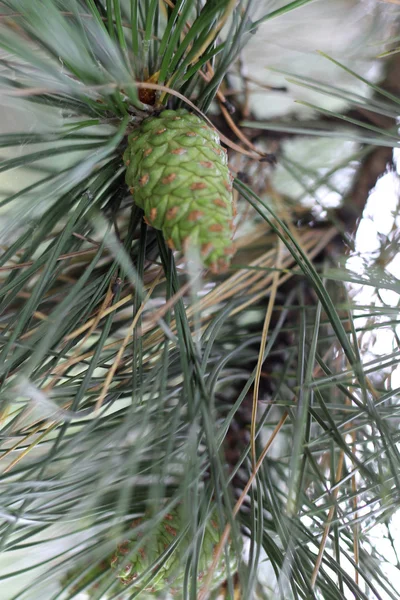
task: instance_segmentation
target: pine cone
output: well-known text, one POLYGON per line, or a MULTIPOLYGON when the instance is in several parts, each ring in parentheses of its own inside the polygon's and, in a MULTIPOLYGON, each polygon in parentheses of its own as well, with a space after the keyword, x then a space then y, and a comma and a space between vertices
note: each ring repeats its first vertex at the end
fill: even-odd
MULTIPOLYGON (((143 546, 134 553, 130 552, 143 534, 143 530, 139 529, 137 535, 130 540, 120 544, 111 562, 111 566, 117 571, 117 576, 122 583, 131 584, 147 569, 150 574, 152 564, 175 542, 182 529, 182 510, 178 507, 171 512, 167 514, 152 533, 151 539, 147 538, 143 546)), ((167 590, 177 598, 181 597, 187 553, 193 541, 189 534, 185 534, 163 564, 158 568, 145 591, 156 594, 160 591, 167 590)), ((198 578, 199 584, 205 578, 213 560, 213 555, 220 539, 218 523, 214 514, 205 527, 198 565, 198 578)), ((221 585, 227 577, 227 571, 225 561, 225 553, 223 553, 215 571, 212 583, 213 589, 221 585)), ((237 558, 236 553, 231 543, 229 543, 228 550, 230 573, 234 574, 237 568, 237 558)), ((134 521, 134 527, 139 526, 146 518, 134 521)), ((138 590, 144 585, 147 578, 138 583, 138 590)), ((128 588, 132 594, 135 590, 135 586, 128 588)))
POLYGON ((137 205, 144 210, 146 223, 162 231, 170 248, 186 251, 190 248, 197 248, 205 265, 215 272, 226 269, 234 252, 232 240, 234 209, 232 195, 232 184, 227 162, 226 150, 220 146, 218 134, 200 118, 184 109, 174 110, 164 110, 159 116, 146 119, 134 133, 129 136, 127 149, 124 154, 124 161, 127 167, 126 181, 137 205))
POLYGON ((69 592, 67 598, 75 598, 80 591, 84 590, 87 597, 90 598, 95 597, 101 584, 104 582, 110 571, 110 559, 105 559, 91 566, 90 564, 80 564, 76 567, 68 571, 61 581, 63 588, 69 587, 69 592))
MULTIPOLYGON (((114 573, 109 567, 114 556, 113 555, 97 563, 88 568, 90 564, 80 564, 75 568, 71 569, 60 582, 64 590, 63 598, 67 600, 72 600, 76 598, 81 598, 83 592, 87 600, 98 598, 99 590, 104 584, 108 584, 115 583, 114 573), (65 590, 67 586, 69 587, 67 595, 65 595, 65 590)), ((113 585, 112 588, 101 596, 101 600, 129 600, 132 594, 132 590, 127 590, 125 585, 119 581, 117 586, 113 585)), ((156 596, 151 593, 140 593, 140 600, 155 600, 156 596)))

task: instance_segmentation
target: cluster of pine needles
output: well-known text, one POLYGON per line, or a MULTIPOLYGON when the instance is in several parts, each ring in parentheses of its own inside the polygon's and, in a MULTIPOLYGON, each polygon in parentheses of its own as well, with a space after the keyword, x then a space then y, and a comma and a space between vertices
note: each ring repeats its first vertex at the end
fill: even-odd
MULTIPOLYGON (((18 125, 0 136, 2 184, 0 207, 0 319, 1 451, 0 547, 6 566, 0 561, 1 588, 19 574, 22 583, 12 600, 77 598, 86 588, 94 599, 122 597, 113 572, 96 587, 102 571, 94 571, 130 533, 131 522, 151 506, 189 506, 194 543, 187 559, 182 598, 344 599, 399 599, 398 591, 386 568, 400 569, 390 522, 399 505, 398 393, 389 376, 399 363, 397 309, 374 299, 370 305, 355 306, 347 294, 351 281, 398 292, 398 281, 374 265, 358 278, 338 261, 346 231, 333 212, 310 228, 303 204, 292 205, 269 187, 266 157, 244 131, 230 108, 240 109, 240 97, 228 96, 229 74, 246 42, 263 22, 299 8, 310 0, 294 0, 254 21, 255 0, 4 0, 0 21, 0 77, 3 103, 18 125), (169 250, 161 233, 147 226, 127 189, 122 158, 129 132, 160 106, 188 109, 225 125, 223 140, 233 163, 258 166, 264 190, 235 171, 234 192, 239 211, 235 221, 237 253, 228 272, 218 276, 192 269, 183 256, 169 250), (211 510, 218 510, 221 539, 207 576, 200 586, 196 576, 201 529, 211 510), (218 590, 211 591, 212 573, 229 538, 237 544, 238 568, 218 590), (384 355, 365 359, 361 351, 362 337, 380 329, 393 332, 393 347, 384 355), (368 535, 376 526, 392 549, 384 556, 368 535), (228 457, 227 440, 236 430, 235 461, 228 457), (244 405, 249 412, 241 426, 244 405)), ((383 131, 352 120, 350 136, 360 141, 359 160, 375 145, 398 146, 398 131, 383 131)), ((400 100, 374 86, 375 99, 367 106, 375 112, 397 114, 400 100)), ((123 598, 147 597, 127 586, 123 598)), ((312 192, 329 181, 330 172, 317 182, 312 192)), ((246 131, 263 128, 263 124, 246 122, 246 131)))

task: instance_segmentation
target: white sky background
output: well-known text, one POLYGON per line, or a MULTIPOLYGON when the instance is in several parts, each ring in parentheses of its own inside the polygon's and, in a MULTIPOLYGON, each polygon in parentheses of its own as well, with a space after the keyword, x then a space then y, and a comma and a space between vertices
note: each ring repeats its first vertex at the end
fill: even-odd
MULTIPOLYGON (((367 267, 373 263, 379 255, 382 242, 396 242, 396 238, 400 230, 400 151, 394 150, 394 156, 397 166, 397 172, 388 172, 379 179, 370 194, 355 237, 355 253, 347 260, 347 267, 358 274, 364 274, 367 267)), ((363 337, 361 346, 363 359, 369 360, 380 355, 388 354, 398 348, 394 334, 391 328, 380 328, 363 337)), ((382 525, 376 525, 368 532, 371 542, 382 555, 389 561, 381 565, 389 580, 396 583, 400 594, 400 574, 395 565, 397 559, 390 542, 386 537, 386 528, 382 525)), ((399 294, 391 290, 380 290, 381 301, 372 286, 348 284, 349 292, 355 304, 381 306, 398 307, 400 301, 399 294)), ((397 242, 391 259, 384 268, 400 281, 400 255, 397 242)), ((400 557, 400 511, 391 520, 391 530, 396 551, 400 557)), ((391 373, 390 384, 392 389, 400 387, 400 365, 391 373)), ((391 597, 384 592, 380 592, 385 600, 391 597)), ((400 337, 400 327, 397 325, 396 332, 400 337)), ((361 320, 357 320, 357 325, 361 325, 361 320)), ((354 596, 350 593, 349 598, 354 596)))

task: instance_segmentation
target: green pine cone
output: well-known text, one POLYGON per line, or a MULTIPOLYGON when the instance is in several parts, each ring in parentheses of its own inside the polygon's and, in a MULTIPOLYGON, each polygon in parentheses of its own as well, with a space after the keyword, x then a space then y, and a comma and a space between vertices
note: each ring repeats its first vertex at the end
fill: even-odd
POLYGON ((231 179, 227 163, 227 152, 220 146, 218 134, 200 118, 184 109, 174 110, 164 110, 159 116, 146 119, 128 139, 128 146, 123 156, 126 167, 126 181, 137 205, 143 209, 147 223, 162 231, 170 248, 186 251, 190 248, 198 248, 204 265, 216 273, 227 268, 234 250, 232 239, 234 210, 231 179))
MULTIPOLYGON (((164 517, 152 534, 151 539, 147 538, 147 542, 134 553, 130 551, 135 547, 143 532, 139 530, 136 536, 120 545, 111 562, 111 566, 117 571, 117 576, 123 584, 132 584, 145 570, 151 572, 151 566, 176 540, 181 531, 182 523, 182 515, 180 506, 164 517)), ((178 599, 181 595, 184 578, 184 565, 188 550, 192 541, 188 534, 183 536, 167 559, 155 573, 146 591, 154 594, 158 592, 167 590, 178 599)), ((206 524, 198 565, 198 577, 199 585, 205 579, 213 560, 214 553, 220 538, 217 521, 212 517, 206 524)), ((213 590, 226 580, 227 572, 225 561, 225 553, 223 553, 213 575, 212 586, 213 590)), ((228 544, 228 551, 230 574, 234 574, 237 568, 237 558, 236 553, 231 543, 228 544)), ((138 584, 139 590, 148 578, 147 577, 138 584)), ((135 527, 145 520, 140 519, 134 522, 135 527)), ((135 585, 129 589, 135 592, 135 585)))
POLYGON ((101 584, 109 574, 110 559, 105 559, 91 566, 88 564, 81 564, 67 572, 61 583, 63 587, 70 586, 68 598, 74 598, 80 591, 84 590, 87 597, 90 598, 96 595, 97 591, 101 584))
MULTIPOLYGON (((72 600, 81 596, 82 592, 88 600, 98 597, 99 590, 105 584, 109 585, 114 578, 115 574, 110 568, 114 555, 92 565, 88 564, 80 564, 75 568, 71 569, 60 582, 64 590, 68 586, 68 595, 64 596, 67 600, 72 600)), ((111 590, 101 595, 101 600, 109 600, 117 594, 117 600, 128 600, 132 593, 122 582, 118 582, 117 586, 113 585, 111 590)), ((140 600, 155 600, 154 594, 140 593, 140 600)))

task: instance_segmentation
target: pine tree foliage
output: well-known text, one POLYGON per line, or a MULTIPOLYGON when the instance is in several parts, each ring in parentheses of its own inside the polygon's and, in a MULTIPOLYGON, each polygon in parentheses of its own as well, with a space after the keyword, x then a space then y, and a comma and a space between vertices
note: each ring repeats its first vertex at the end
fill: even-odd
MULTIPOLYGON (((12 600, 91 598, 95 599, 166 597, 171 592, 184 599, 229 598, 338 599, 399 599, 394 579, 387 576, 387 562, 399 569, 390 521, 399 507, 398 392, 389 379, 398 362, 398 309, 381 300, 383 290, 399 293, 399 283, 382 261, 366 265, 361 275, 346 267, 338 237, 352 243, 334 213, 312 229, 304 221, 304 209, 259 193, 243 173, 234 178, 234 193, 239 213, 234 226, 245 231, 237 240, 238 251, 227 273, 216 276, 168 246, 162 232, 148 225, 128 189, 123 158, 131 134, 163 110, 190 110, 210 125, 211 113, 222 112, 230 125, 226 88, 230 69, 261 22, 301 8, 308 0, 272 4, 262 19, 252 21, 255 0, 4 0, 0 17, 1 81, 3 102, 23 123, 19 130, 0 134, 1 170, 6 176, 0 204, 0 272, 1 498, 0 549, 9 566, 0 573, 2 584, 19 575, 26 582, 12 600), (380 330, 393 333, 393 346, 383 355, 366 357, 362 351, 362 337, 380 330), (151 562, 139 549, 153 548, 161 526, 180 506, 182 520, 151 562), (110 566, 117 550, 129 546, 135 555, 135 576, 121 584, 121 571, 110 566), (346 291, 349 281, 374 288, 381 301, 356 307, 346 291), (393 550, 390 562, 368 535, 379 524, 393 550), (171 563, 179 576, 178 590, 163 576, 171 563), (12 557, 23 554, 24 564, 15 566, 12 557), (214 544, 209 544, 211 520, 214 544)), ((399 146, 398 129, 384 130, 344 115, 332 114, 340 134, 362 143, 356 161, 374 145, 399 146)), ((373 99, 347 98, 375 113, 397 115, 400 99, 375 85, 373 99)), ((251 144, 240 146, 223 134, 221 140, 259 169, 264 180, 270 167, 251 144)), ((298 176, 308 194, 329 180, 330 172, 309 189, 305 173, 298 176)), ((275 124, 246 122, 246 126, 273 129, 275 124)), ((330 85, 321 92, 346 94, 330 85)), ((317 82, 298 80, 299 85, 319 86, 317 82)), ((299 125, 304 134, 322 133, 299 125)))

